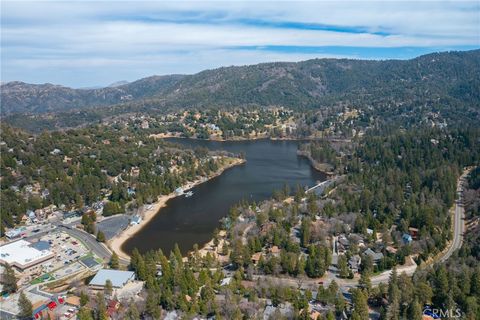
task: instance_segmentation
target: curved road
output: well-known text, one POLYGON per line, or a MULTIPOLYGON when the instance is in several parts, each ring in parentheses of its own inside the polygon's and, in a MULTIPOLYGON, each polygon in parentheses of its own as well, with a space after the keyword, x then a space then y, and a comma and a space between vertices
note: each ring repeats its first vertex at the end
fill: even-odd
POLYGON ((96 241, 96 239, 92 235, 78 229, 66 226, 58 226, 58 230, 59 229, 67 233, 71 236, 76 238, 83 242, 85 245, 99 257, 103 259, 108 261, 111 256, 111 252, 101 243, 96 241))
POLYGON ((439 260, 439 262, 444 262, 458 249, 462 246, 464 233, 465 229, 465 224, 464 220, 465 218, 464 214, 463 199, 463 183, 465 179, 470 172, 474 168, 467 168, 462 174, 459 179, 457 183, 457 189, 458 199, 454 206, 454 227, 453 238, 452 243, 445 253, 439 260))

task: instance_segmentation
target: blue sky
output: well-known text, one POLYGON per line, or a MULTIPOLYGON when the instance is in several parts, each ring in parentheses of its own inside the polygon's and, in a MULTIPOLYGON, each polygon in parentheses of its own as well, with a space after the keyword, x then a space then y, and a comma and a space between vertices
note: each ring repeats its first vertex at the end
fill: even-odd
POLYGON ((399 1, 318 1, 298 2, 276 1, 216 2, 193 1, 144 2, 112 1, 23 1, 3 0, 1 4, 1 81, 18 80, 33 83, 53 83, 76 87, 107 85, 120 80, 131 81, 154 74, 191 73, 222 66, 251 64, 274 61, 297 61, 322 57, 367 59, 406 59, 436 51, 476 49, 480 47, 480 1, 474 1, 399 1))

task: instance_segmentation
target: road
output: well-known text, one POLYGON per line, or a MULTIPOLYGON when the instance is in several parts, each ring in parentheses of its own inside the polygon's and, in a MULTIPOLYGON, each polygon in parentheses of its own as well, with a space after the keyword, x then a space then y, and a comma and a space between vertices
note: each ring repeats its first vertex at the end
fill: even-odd
MULTIPOLYGON (((327 271, 326 275, 321 279, 300 278, 282 277, 278 277, 262 275, 254 275, 252 279, 256 280, 258 279, 271 281, 273 283, 280 283, 287 286, 313 290, 317 289, 321 280, 323 285, 328 286, 334 279, 341 289, 345 292, 350 288, 358 286, 358 281, 353 279, 338 279, 334 273, 327 271)), ((457 193, 459 196, 459 201, 454 204, 454 214, 453 239, 448 248, 444 252, 438 260, 440 262, 444 262, 457 250, 462 246, 465 226, 464 221, 464 208, 462 204, 462 199, 463 181, 473 168, 467 168, 461 175, 457 182, 457 193)), ((371 277, 371 283, 375 286, 381 283, 388 283, 391 273, 391 269, 378 275, 371 277)), ((405 273, 410 276, 413 275, 417 268, 417 266, 412 259, 409 265, 405 266, 401 266, 397 268, 397 274, 405 273)))
MULTIPOLYGON (((63 228, 65 232, 74 237, 80 240, 93 252, 99 257, 106 261, 109 261, 112 255, 112 253, 108 247, 102 243, 98 242, 94 236, 84 231, 77 229, 73 227, 67 227, 59 226, 60 229, 63 228)), ((130 262, 130 259, 119 258, 119 263, 123 265, 128 266, 130 262)))
POLYGON ((465 220, 463 202, 463 196, 462 192, 464 187, 463 182, 466 177, 470 172, 473 169, 471 168, 464 170, 461 176, 457 183, 457 193, 459 197, 457 202, 455 202, 454 209, 455 210, 453 219, 454 225, 453 239, 450 247, 446 251, 444 255, 437 261, 444 262, 449 259, 452 254, 462 246, 464 233, 465 229, 465 220))
MULTIPOLYGON (((448 248, 438 260, 440 262, 446 261, 456 250, 460 248, 463 242, 464 228, 464 209, 461 203, 462 198, 463 182, 465 178, 473 168, 469 168, 464 170, 457 182, 457 192, 460 201, 456 202, 454 206, 454 215, 453 240, 448 248)), ((58 225, 57 228, 80 240, 93 252, 98 256, 108 262, 112 253, 105 245, 96 241, 95 237, 83 231, 73 228, 72 225, 58 225)), ((262 279, 280 282, 290 286, 303 287, 303 286, 314 287, 318 286, 319 279, 300 279, 276 277, 256 275, 255 279, 261 278, 262 279)), ((330 282, 334 280, 344 289, 354 287, 359 283, 355 280, 351 279, 343 279, 337 278, 333 273, 328 272, 323 282, 324 286, 328 286, 330 282)), ((391 273, 391 269, 371 278, 372 285, 377 285, 381 283, 388 283, 391 273)), ((413 262, 408 266, 397 268, 398 274, 405 273, 412 276, 418 266, 413 262)), ((37 238, 51 231, 40 232, 28 238, 37 238)), ((129 265, 129 260, 120 258, 120 263, 124 265, 129 265)))
POLYGON ((65 226, 58 226, 58 229, 65 232, 71 236, 76 238, 83 242, 88 248, 90 250, 94 253, 99 257, 107 261, 111 258, 111 252, 103 244, 96 241, 95 237, 83 231, 71 227, 65 226))

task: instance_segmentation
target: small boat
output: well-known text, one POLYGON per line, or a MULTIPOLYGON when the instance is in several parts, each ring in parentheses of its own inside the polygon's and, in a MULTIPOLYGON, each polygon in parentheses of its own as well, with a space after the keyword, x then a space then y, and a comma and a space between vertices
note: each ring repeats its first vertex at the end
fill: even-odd
POLYGON ((191 191, 189 191, 185 193, 185 197, 187 197, 187 198, 192 196, 193 194, 193 192, 191 191))

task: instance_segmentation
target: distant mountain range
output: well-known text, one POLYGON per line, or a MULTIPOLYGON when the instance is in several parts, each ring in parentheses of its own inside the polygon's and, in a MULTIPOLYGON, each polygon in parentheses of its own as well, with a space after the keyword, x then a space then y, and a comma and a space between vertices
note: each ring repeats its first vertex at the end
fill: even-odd
POLYGON ((35 85, 16 81, 5 83, 0 86, 1 96, 1 114, 6 115, 17 113, 40 114, 114 105, 138 106, 148 104, 160 108, 177 108, 232 107, 253 105, 264 106, 283 106, 291 108, 308 108, 323 107, 334 104, 356 104, 367 105, 390 104, 397 105, 405 102, 426 103, 439 103, 453 105, 478 105, 480 100, 480 49, 462 52, 449 52, 429 54, 410 60, 387 60, 381 61, 341 59, 317 59, 294 63, 267 63, 236 67, 225 67, 205 71, 192 75, 177 75, 153 76, 129 83, 125 82, 114 83, 108 87, 96 89, 74 89, 58 85, 48 84, 35 85))

